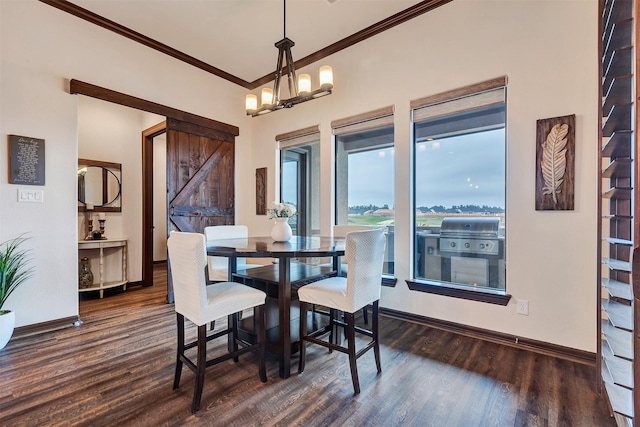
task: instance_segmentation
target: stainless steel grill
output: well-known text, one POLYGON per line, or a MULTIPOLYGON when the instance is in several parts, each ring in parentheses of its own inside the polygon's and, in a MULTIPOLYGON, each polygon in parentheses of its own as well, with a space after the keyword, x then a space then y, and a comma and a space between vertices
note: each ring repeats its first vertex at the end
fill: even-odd
POLYGON ((499 255, 499 232, 500 218, 496 217, 445 217, 441 223, 440 238, 439 243, 441 252, 460 254, 499 255))

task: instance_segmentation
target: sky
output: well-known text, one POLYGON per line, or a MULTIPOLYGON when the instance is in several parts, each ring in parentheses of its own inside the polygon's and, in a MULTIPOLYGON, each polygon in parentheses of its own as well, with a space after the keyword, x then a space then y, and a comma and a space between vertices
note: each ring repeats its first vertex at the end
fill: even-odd
MULTIPOLYGON (((505 207, 505 163, 504 128, 480 133, 418 143, 415 152, 416 172, 416 207, 440 205, 447 207, 472 204, 505 207)), ((392 148, 349 155, 349 206, 366 205, 372 204, 380 206, 386 204, 393 208, 394 165, 395 157, 392 148)))

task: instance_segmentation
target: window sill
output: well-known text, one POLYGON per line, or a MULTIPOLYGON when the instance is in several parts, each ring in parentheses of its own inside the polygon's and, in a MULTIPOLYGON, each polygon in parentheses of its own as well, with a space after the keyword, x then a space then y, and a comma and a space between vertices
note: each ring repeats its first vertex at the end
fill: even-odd
POLYGON ((411 290, 447 296, 475 301, 506 306, 509 302, 512 296, 499 291, 468 289, 460 287, 446 286, 437 282, 427 282, 410 280, 406 280, 409 288, 411 290))

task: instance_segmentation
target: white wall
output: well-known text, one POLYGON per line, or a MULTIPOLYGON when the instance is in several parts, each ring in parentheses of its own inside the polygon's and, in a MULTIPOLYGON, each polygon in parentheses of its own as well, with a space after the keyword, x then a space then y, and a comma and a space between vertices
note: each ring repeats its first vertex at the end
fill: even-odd
MULTIPOLYGON (((77 250, 78 228, 76 172, 78 153, 78 97, 70 95, 67 88, 68 79, 73 78, 234 125, 244 120, 243 104, 244 90, 207 73, 196 69, 40 2, 2 0, 0 4, 0 171, 0 242, 28 231, 33 237, 29 244, 34 249, 36 276, 11 295, 6 307, 16 311, 16 327, 78 315, 77 272, 77 250), (44 190, 44 204, 17 203, 17 190, 20 186, 7 184, 7 137, 10 133, 46 139, 46 185, 38 188, 44 190)), ((244 167, 250 156, 247 146, 249 139, 242 135, 236 139, 237 152, 243 154, 236 163, 238 168, 244 167)), ((132 170, 123 157, 123 179, 128 183, 136 180, 129 175, 132 170)), ((123 205, 132 204, 128 197, 140 197, 125 187, 123 205)), ((115 229, 117 220, 107 220, 107 232, 112 224, 115 229)), ((105 147, 103 160, 109 160, 109 149, 105 147)), ((238 209, 244 206, 238 201, 238 209)))
MULTIPOLYGON (((396 215, 395 270, 398 281, 396 288, 383 290, 382 306, 389 308, 595 352, 596 338, 596 185, 598 76, 597 59, 597 1, 503 1, 457 0, 323 60, 333 66, 335 87, 332 95, 296 107, 253 119, 255 167, 268 166, 268 177, 276 175, 274 135, 316 124, 321 124, 322 182, 333 182, 333 151, 329 125, 332 120, 391 105, 395 105, 396 161, 396 215), (405 280, 411 278, 411 194, 410 100, 483 81, 504 75, 508 75, 507 106, 507 292, 514 297, 507 307, 452 298, 408 290, 405 280), (576 166, 575 211, 566 212, 535 211, 536 120, 576 113, 576 166), (515 299, 529 300, 530 316, 516 315, 515 299)), ((330 185, 322 188, 322 233, 329 234, 333 215, 333 190, 330 185)), ((245 212, 240 219, 262 234, 268 233, 270 226, 268 219, 245 212)), ((277 183, 269 178, 268 201, 274 199, 277 183)), ((315 64, 307 69, 314 76, 320 64, 315 64)))
MULTIPOLYGON (((29 205, 16 203, 16 186, 0 182, 0 236, 3 240, 30 229, 35 236, 32 242, 38 261, 38 276, 12 297, 9 305, 16 308, 18 326, 77 314, 76 219, 77 98, 64 91, 65 79, 74 78, 239 126, 242 134, 236 140, 236 222, 249 224, 251 234, 268 234, 272 226, 265 216, 255 216, 255 168, 268 167, 268 200, 276 199, 276 159, 274 135, 319 123, 321 131, 321 182, 332 182, 332 145, 329 121, 386 106, 396 105, 396 272, 399 284, 393 289, 384 289, 382 306, 590 351, 596 350, 596 182, 598 77, 597 60, 597 1, 457 0, 323 60, 334 67, 335 89, 331 96, 258 118, 246 118, 242 110, 244 90, 39 2, 1 1, 0 6, 1 65, 0 166, 6 167, 6 134, 19 134, 47 139, 47 181, 44 204, 29 205), (410 100, 501 76, 508 75, 507 134, 508 139, 507 196, 507 289, 514 299, 505 307, 409 291, 404 281, 410 278, 411 248, 410 100), (569 212, 540 212, 534 211, 536 119, 577 114, 575 211, 569 212), (530 316, 515 315, 515 298, 530 301, 530 316), (33 31, 23 31, 25 21, 33 31)), ((322 186, 321 231, 328 235, 333 219, 333 186, 322 186)), ((306 69, 315 75, 320 63, 306 69)))

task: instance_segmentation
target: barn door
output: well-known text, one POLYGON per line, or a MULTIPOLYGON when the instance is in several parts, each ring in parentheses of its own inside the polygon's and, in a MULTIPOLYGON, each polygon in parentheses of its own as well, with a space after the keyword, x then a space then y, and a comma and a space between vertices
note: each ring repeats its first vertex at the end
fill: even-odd
MULTIPOLYGON (((143 202, 143 257, 142 286, 152 286, 154 281, 153 246, 153 138, 166 131, 167 163, 167 237, 171 230, 202 232, 205 226, 219 224, 234 224, 234 139, 239 133, 239 129, 234 126, 182 112, 180 116, 189 118, 189 122, 167 117, 166 121, 143 132, 142 168, 143 176, 142 198, 143 202)), ((167 303, 174 302, 170 271, 169 270, 167 288, 167 303)))
MULTIPOLYGON (((232 225, 234 221, 234 138, 237 133, 233 134, 174 119, 167 118, 167 157, 167 223, 168 231, 203 232, 205 227, 211 225, 232 225)), ((169 270, 167 302, 174 302, 171 275, 169 270)))
POLYGON ((167 122, 167 187, 168 227, 170 231, 203 232, 204 227, 211 225, 230 225, 234 223, 234 135, 217 130, 169 118, 167 122))

